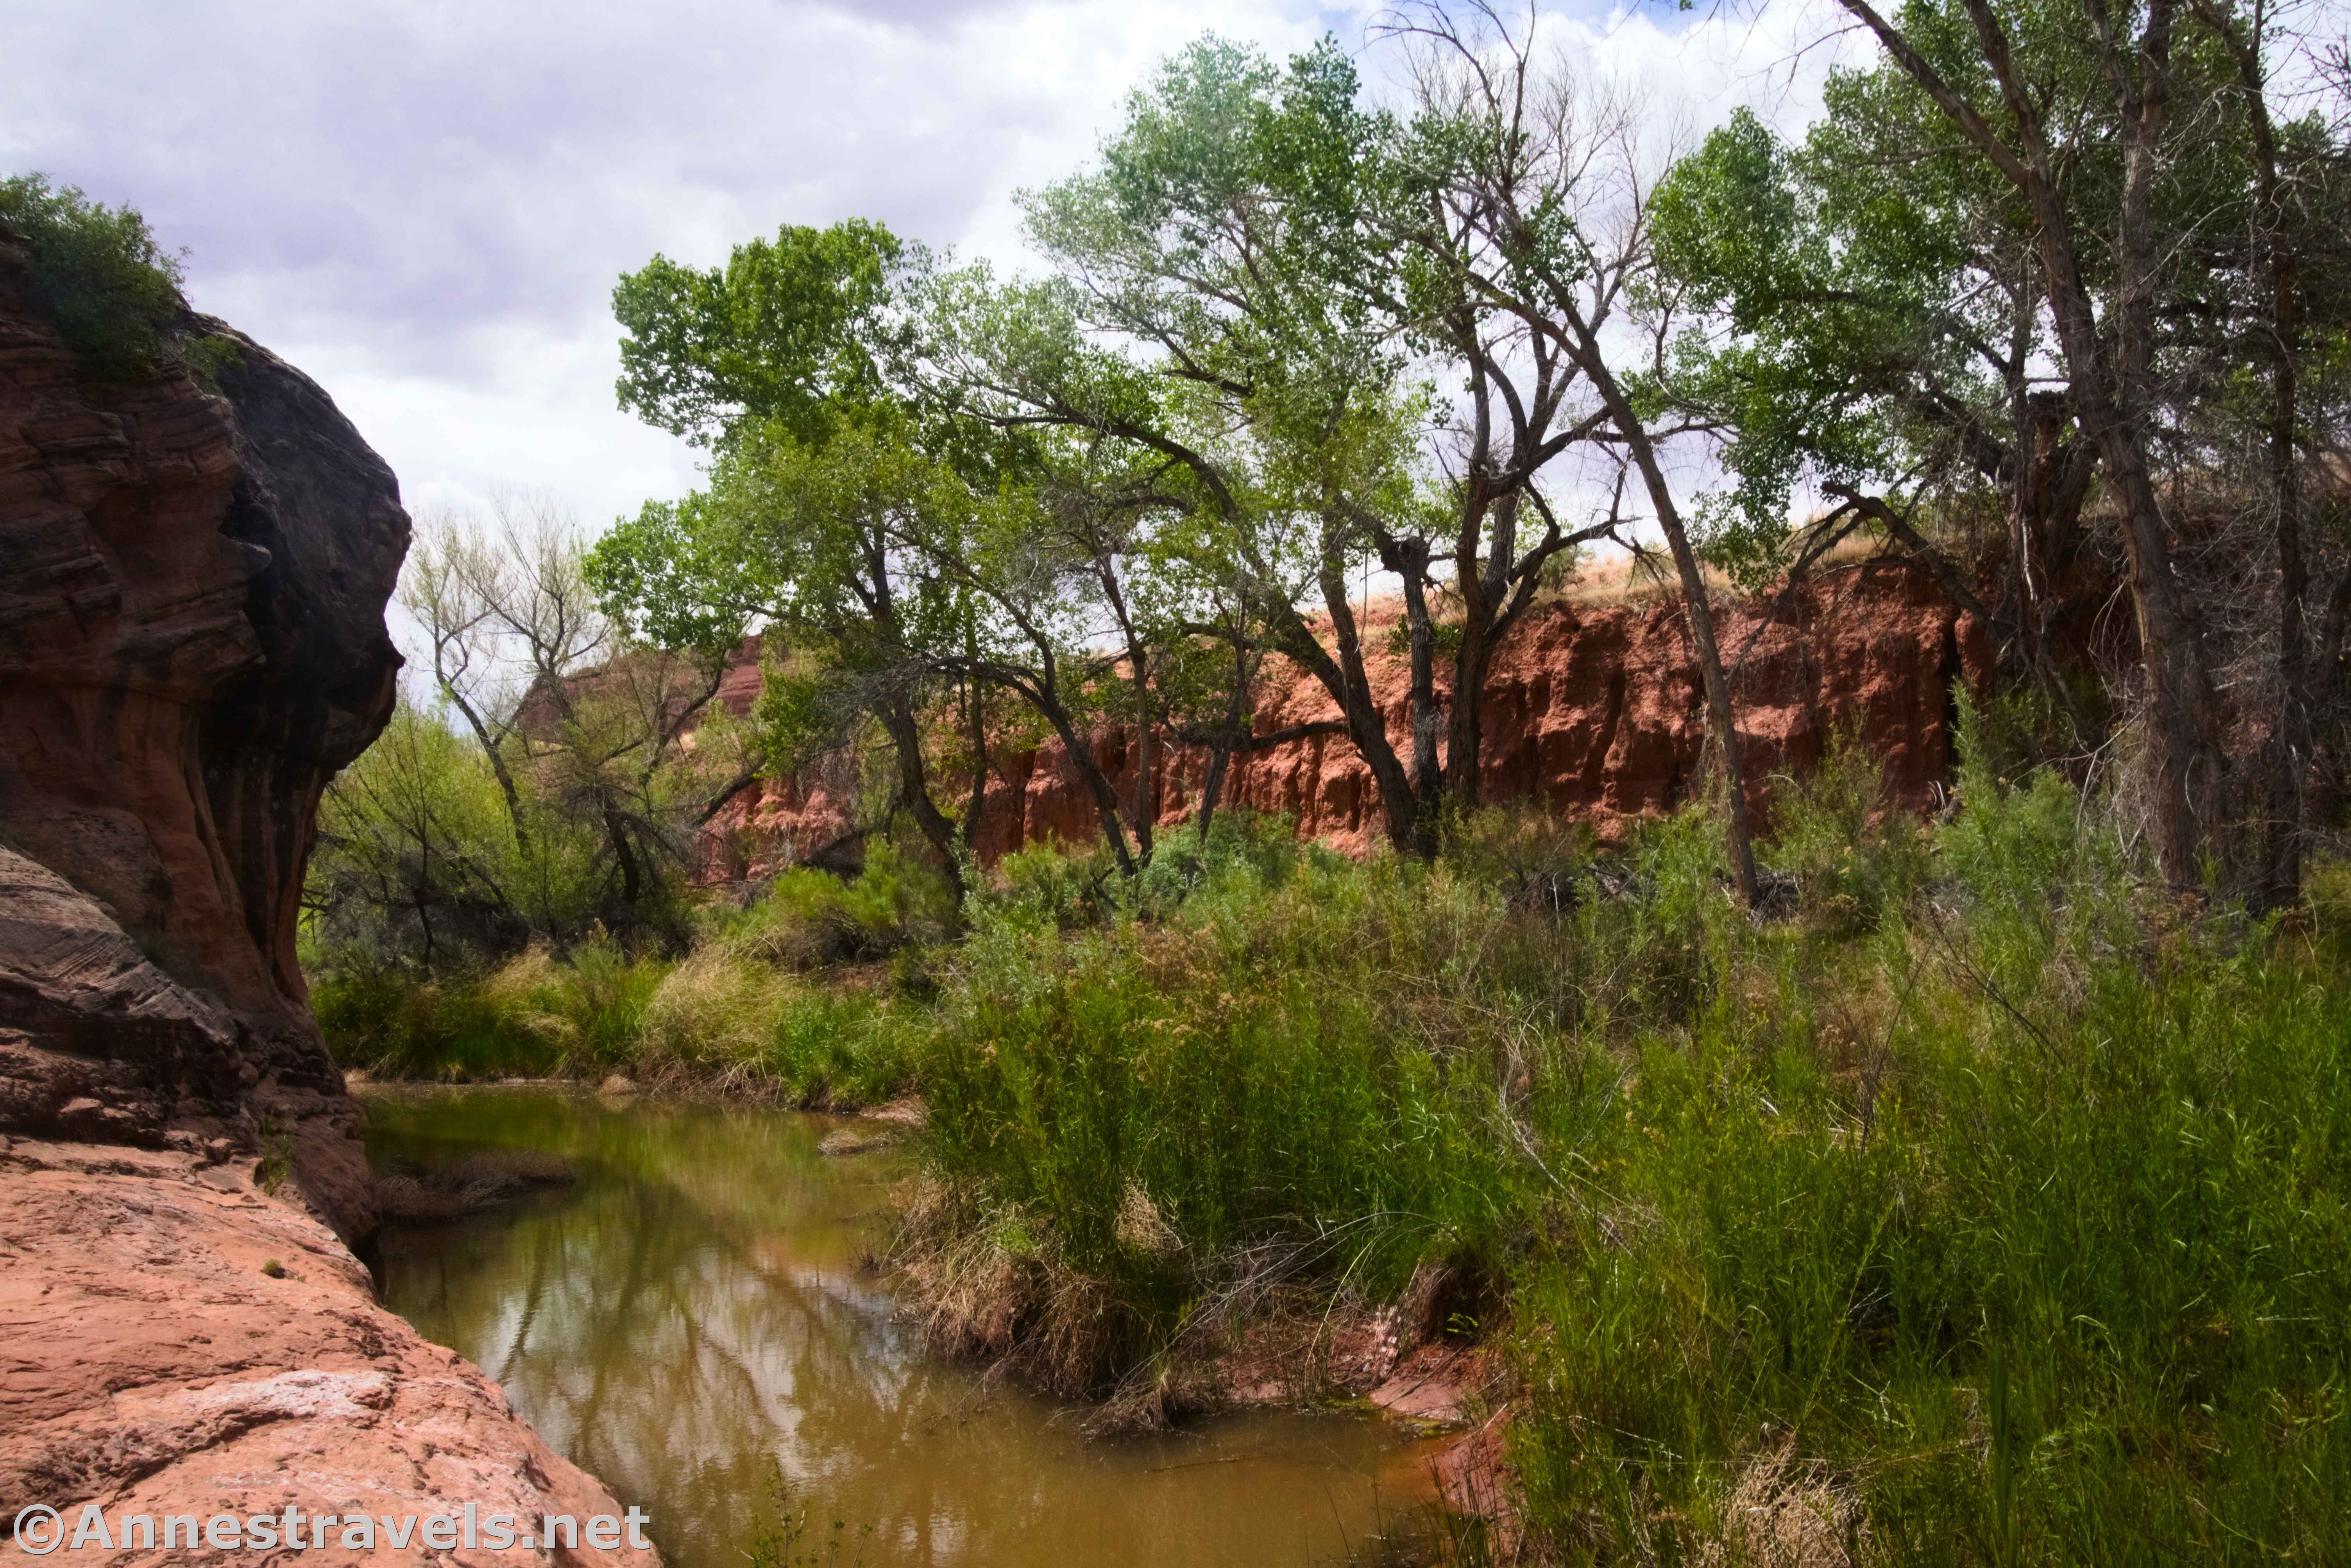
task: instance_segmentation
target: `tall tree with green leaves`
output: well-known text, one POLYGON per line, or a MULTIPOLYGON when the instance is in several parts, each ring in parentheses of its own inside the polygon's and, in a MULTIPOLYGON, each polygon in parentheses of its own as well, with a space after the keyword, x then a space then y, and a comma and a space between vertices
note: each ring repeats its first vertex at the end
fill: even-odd
POLYGON ((997 418, 1053 420, 1146 447, 1189 472, 1238 581, 1252 585, 1280 647, 1324 685, 1378 784, 1392 841, 1412 852, 1433 853, 1445 813, 1478 803, 1481 701, 1494 652, 1531 603, 1547 563, 1614 525, 1562 521, 1540 482, 1552 462, 1592 434, 1599 421, 1554 342, 1475 287, 1479 227, 1431 177, 1426 134, 1365 106, 1353 64, 1329 41, 1280 67, 1241 47, 1208 38, 1178 55, 1136 96, 1096 168, 1028 199, 1032 235, 1058 266, 1074 313, 1126 351, 995 369, 974 379, 998 400, 997 418), (1355 592, 1360 565, 1374 560, 1400 592, 1408 664, 1405 754, 1400 757, 1370 691, 1355 592), (1438 688, 1439 614, 1447 599, 1457 611, 1450 699, 1438 688), (1319 618, 1300 604, 1301 581, 1319 591, 1319 618))
POLYGON ((629 331, 622 402, 718 449, 711 488, 675 505, 655 504, 600 545, 594 569, 612 600, 661 635, 686 635, 705 619, 748 618, 829 664, 828 706, 872 714, 896 754, 899 799, 958 883, 985 797, 986 734, 977 720, 990 689, 1018 696, 1052 730, 1095 806, 1106 845, 1129 872, 1150 856, 1159 720, 1152 683, 1170 632, 1164 594, 1132 575, 1149 554, 1150 519, 1181 501, 1100 441, 1047 423, 972 417, 970 387, 942 375, 942 342, 1035 345, 1042 330, 1033 298, 970 273, 943 276, 877 225, 855 223, 739 247, 726 268, 697 274, 660 260, 623 280, 615 301, 629 331), (970 724, 971 800, 959 827, 934 800, 925 753, 931 706, 954 691, 970 724), (1092 744, 1101 721, 1123 705, 1132 717, 1140 780, 1130 800, 1109 779, 1092 744), (1132 705, 1104 704, 1122 670, 1132 705))
POLYGON ((2039 282, 2065 373, 2070 405, 2114 492, 2126 549, 2143 672, 2152 839, 2166 878, 2183 892, 2200 886, 2214 831, 2230 818, 2221 701, 2213 681, 2201 606, 2179 572, 2151 444, 2158 414, 2159 315, 2178 234, 2162 222, 2158 193, 2168 171, 2191 162, 2182 142, 2197 130, 2177 53, 2179 0, 2151 0, 2118 7, 2095 0, 2079 6, 1994 4, 1994 0, 1916 0, 1890 20, 1865 0, 1841 0, 1953 131, 1968 155, 1996 172, 2029 212, 2039 282), (2085 193, 2104 180, 2111 191, 2085 193))

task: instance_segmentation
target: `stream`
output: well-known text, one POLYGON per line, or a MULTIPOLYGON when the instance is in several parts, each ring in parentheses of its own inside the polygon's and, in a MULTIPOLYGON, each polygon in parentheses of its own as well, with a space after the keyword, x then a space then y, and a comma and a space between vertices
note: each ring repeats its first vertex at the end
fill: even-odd
POLYGON ((754 1529, 777 1516, 777 1489, 812 1521, 814 1544, 867 1568, 1188 1568, 1209 1564, 1319 1564, 1360 1558, 1427 1492, 1425 1452, 1383 1421, 1349 1412, 1259 1411, 1221 1416, 1155 1437, 1094 1441, 1076 1429, 1081 1411, 927 1354, 883 1277, 860 1263, 883 1235, 888 1188, 905 1156, 887 1152, 826 1157, 818 1144, 841 1118, 654 1098, 619 1100, 538 1085, 367 1091, 369 1155, 380 1171, 429 1172, 488 1150, 560 1155, 577 1177, 486 1212, 441 1222, 392 1222, 380 1233, 377 1267, 384 1303, 423 1334, 480 1364, 549 1442, 653 1516, 650 1533, 674 1568, 740 1568, 754 1529))

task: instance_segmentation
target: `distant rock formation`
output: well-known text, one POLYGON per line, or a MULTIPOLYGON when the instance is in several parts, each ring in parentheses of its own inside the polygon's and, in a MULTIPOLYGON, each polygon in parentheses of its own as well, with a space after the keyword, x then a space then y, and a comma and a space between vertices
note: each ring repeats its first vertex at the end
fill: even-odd
POLYGON ((250 1153, 267 1134, 286 1139, 298 1184, 337 1228, 356 1235, 372 1223, 351 1108, 310 1016, 294 948, 301 883, 321 789, 381 730, 391 711, 399 661, 382 618, 410 535, 392 475, 312 382, 256 344, 208 318, 187 325, 234 345, 212 393, 177 367, 115 383, 92 379, 30 302, 20 246, 0 235, 0 1132, 250 1153))
MULTIPOLYGON (((1845 571, 1784 597, 1718 606, 1726 658, 1745 656, 1733 682, 1753 802, 1767 807, 1774 775, 1809 770, 1840 734, 1851 734, 1882 764, 1890 803, 1923 813, 1954 767, 1953 687, 1988 679, 1993 654, 1987 630, 1922 576, 1889 570, 1845 571)), ((1496 655, 1485 700, 1480 795, 1489 802, 1531 800, 1613 841, 1633 822, 1685 803, 1699 787, 1707 739, 1700 675, 1678 600, 1656 596, 1607 605, 1544 604, 1534 609, 1496 655)), ((1384 838, 1384 818, 1370 769, 1343 735, 1293 740, 1233 759, 1223 804, 1290 816, 1299 835, 1359 855, 1384 838)), ((703 861, 711 880, 763 876, 840 841, 852 829, 853 778, 778 778, 736 798, 713 821, 703 861)), ((1100 832, 1092 800, 1056 740, 998 754, 976 843, 983 862, 1037 842, 1088 843, 1100 832)), ((1253 717, 1256 734, 1342 716, 1322 687, 1292 664, 1269 661, 1253 717)), ((1155 822, 1171 827, 1192 815, 1208 767, 1206 748, 1163 743, 1155 747, 1155 822)), ((1366 662, 1392 742, 1402 753, 1410 739, 1404 659, 1368 652, 1366 662)), ((1136 798, 1137 754, 1130 730, 1113 728, 1095 737, 1096 758, 1128 801, 1136 798)), ((758 694, 757 650, 746 649, 720 695, 739 713, 758 694)), ((1367 649, 1379 649, 1395 614, 1374 604, 1364 626, 1367 649)), ((942 797, 960 796, 962 780, 941 780, 942 797)))

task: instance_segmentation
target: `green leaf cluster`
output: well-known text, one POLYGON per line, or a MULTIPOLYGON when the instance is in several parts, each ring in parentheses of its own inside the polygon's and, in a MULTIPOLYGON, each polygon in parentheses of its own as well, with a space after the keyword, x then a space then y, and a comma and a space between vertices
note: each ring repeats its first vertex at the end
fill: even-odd
POLYGON ((54 184, 39 172, 0 178, 0 225, 21 237, 26 248, 28 276, 37 301, 69 345, 98 376, 110 380, 127 379, 147 366, 165 348, 167 335, 186 309, 180 294, 181 260, 159 245, 141 214, 129 206, 110 207, 89 199, 77 186, 54 184))

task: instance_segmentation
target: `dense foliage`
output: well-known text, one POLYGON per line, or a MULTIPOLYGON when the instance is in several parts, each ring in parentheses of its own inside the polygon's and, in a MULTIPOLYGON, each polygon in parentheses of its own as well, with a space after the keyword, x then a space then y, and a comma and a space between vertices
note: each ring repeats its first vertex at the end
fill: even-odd
POLYGON ((1379 1300, 1430 1259, 1492 1282, 1482 1334, 1507 1346, 1520 1383, 1513 1439, 1530 1520, 1571 1561, 1686 1557, 1822 1517, 1890 1563, 2330 1559, 2351 1492, 2338 1394, 2351 1353, 2335 1304, 2351 1286, 2343 1150, 2351 1147, 2351 879, 2330 862, 2297 923, 2199 920, 2159 893, 2108 812, 2044 769, 2021 775, 1982 738, 1952 820, 1928 831, 1877 818, 1869 765, 1848 757, 1782 811, 1763 858, 1802 891, 1792 919, 1758 926, 1729 901, 1719 839, 1702 813, 1657 823, 1612 857, 1523 814, 1480 817, 1437 862, 1348 862, 1294 846, 1280 825, 1228 819, 1192 877, 1101 882, 1103 865, 1032 852, 977 894, 969 936, 943 944, 944 890, 884 863, 854 882, 798 873, 749 911, 717 915, 679 966, 597 949, 520 960, 486 983, 418 994, 324 987, 320 1014, 346 1056, 406 1071, 687 1073, 830 1104, 925 1094, 930 1178, 907 1259, 949 1333, 1073 1389, 1183 1393, 1186 1364, 1285 1298, 1379 1300))
POLYGON ((29 277, 40 303, 68 343, 100 375, 118 380, 135 373, 165 347, 165 333, 185 310, 179 293, 181 268, 178 257, 162 248, 138 211, 92 202, 73 185, 56 186, 39 173, 0 178, 0 223, 21 238, 26 246, 29 277))

